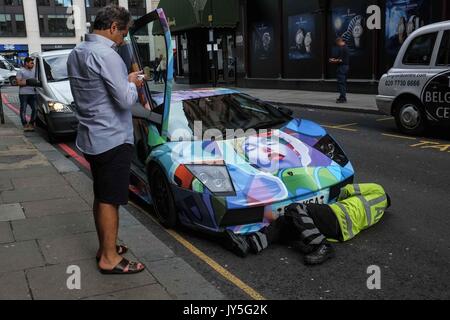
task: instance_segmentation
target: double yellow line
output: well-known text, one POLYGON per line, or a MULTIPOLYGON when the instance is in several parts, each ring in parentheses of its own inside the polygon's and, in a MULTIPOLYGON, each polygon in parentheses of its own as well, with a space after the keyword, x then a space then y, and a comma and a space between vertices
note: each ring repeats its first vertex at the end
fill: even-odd
MULTIPOLYGON (((255 300, 267 300, 262 295, 245 283, 237 277, 227 270, 214 260, 208 256, 176 232, 170 229, 166 229, 161 226, 164 230, 189 251, 201 260, 208 265, 219 274, 227 280, 247 294, 250 297, 255 300)), ((139 206, 131 202, 128 202, 138 210, 143 211, 139 206)), ((160 225, 159 223, 153 216, 149 215, 152 220, 157 224, 160 225)))

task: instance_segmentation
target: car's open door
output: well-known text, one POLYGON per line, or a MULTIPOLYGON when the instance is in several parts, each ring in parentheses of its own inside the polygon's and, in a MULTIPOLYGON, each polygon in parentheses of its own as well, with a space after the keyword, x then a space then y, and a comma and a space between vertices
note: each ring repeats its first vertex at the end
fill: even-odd
POLYGON ((171 36, 168 24, 164 13, 162 9, 157 9, 136 20, 130 30, 128 40, 121 50, 121 54, 125 62, 128 66, 130 72, 142 70, 145 76, 144 87, 139 90, 139 96, 140 104, 144 109, 151 110, 151 115, 147 118, 158 130, 159 135, 165 140, 167 136, 168 124, 168 118, 173 81, 173 56, 171 36))

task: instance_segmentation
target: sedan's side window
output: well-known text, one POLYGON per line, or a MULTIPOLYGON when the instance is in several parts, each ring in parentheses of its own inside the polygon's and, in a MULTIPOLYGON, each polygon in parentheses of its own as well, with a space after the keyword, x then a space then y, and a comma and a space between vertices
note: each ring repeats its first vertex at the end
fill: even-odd
POLYGON ((450 30, 446 30, 443 35, 439 50, 439 51, 436 63, 437 66, 449 66, 450 64, 450 30))
POLYGON ((425 34, 417 37, 413 39, 408 48, 404 56, 403 60, 403 64, 408 65, 415 65, 430 66, 431 59, 437 36, 437 32, 433 33, 425 34))

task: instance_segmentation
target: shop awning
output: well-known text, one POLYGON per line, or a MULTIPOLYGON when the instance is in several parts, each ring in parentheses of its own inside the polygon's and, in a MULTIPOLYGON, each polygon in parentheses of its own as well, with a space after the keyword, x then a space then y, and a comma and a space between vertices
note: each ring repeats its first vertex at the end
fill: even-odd
POLYGON ((171 32, 177 32, 195 28, 208 27, 218 28, 225 27, 234 28, 239 20, 239 9, 238 0, 161 0, 158 7, 163 9, 169 22, 171 32), (210 23, 208 19, 209 15, 212 15, 212 23, 210 23))

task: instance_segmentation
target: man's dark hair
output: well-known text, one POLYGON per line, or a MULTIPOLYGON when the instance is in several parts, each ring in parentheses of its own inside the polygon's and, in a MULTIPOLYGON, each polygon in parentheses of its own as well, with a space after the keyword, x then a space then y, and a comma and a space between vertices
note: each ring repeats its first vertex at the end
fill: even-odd
POLYGON ((96 16, 93 27, 94 30, 108 30, 115 21, 118 25, 118 30, 124 30, 129 25, 132 20, 131 15, 128 10, 124 8, 117 5, 112 4, 104 7, 99 10, 96 16))
POLYGON ((28 63, 34 61, 34 58, 30 57, 26 57, 24 60, 24 63, 28 63))

